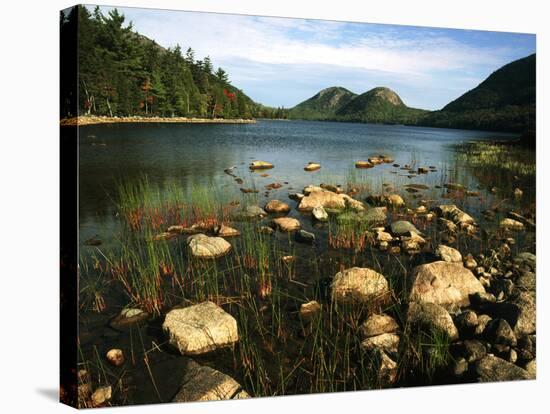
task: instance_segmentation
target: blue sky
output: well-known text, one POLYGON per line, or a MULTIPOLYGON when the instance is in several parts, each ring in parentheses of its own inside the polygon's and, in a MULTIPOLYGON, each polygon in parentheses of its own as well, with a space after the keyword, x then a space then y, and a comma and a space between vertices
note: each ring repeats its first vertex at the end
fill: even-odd
MULTIPOLYGON (((429 109, 438 109, 477 85, 491 73, 504 64, 535 52, 536 46, 535 35, 527 34, 405 26, 308 20, 131 8, 119 8, 139 33, 151 38, 164 47, 172 47, 179 43, 184 50, 191 45, 198 59, 209 55, 215 67, 220 66, 228 72, 231 82, 257 101, 267 105, 291 107, 329 86, 342 86, 356 93, 361 93, 377 86, 387 86, 397 92, 408 106, 429 109)), ((102 7, 104 14, 111 8, 102 7)))

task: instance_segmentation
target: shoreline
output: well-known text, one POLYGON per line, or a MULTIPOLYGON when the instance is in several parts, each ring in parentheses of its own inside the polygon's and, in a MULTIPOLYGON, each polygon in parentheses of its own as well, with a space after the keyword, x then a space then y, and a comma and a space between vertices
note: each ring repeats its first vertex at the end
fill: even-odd
POLYGON ((168 117, 143 117, 139 116, 121 117, 86 116, 81 116, 79 117, 65 118, 60 120, 60 126, 80 126, 100 124, 125 123, 185 123, 208 124, 256 124, 256 119, 229 119, 217 118, 213 119, 207 118, 168 117))

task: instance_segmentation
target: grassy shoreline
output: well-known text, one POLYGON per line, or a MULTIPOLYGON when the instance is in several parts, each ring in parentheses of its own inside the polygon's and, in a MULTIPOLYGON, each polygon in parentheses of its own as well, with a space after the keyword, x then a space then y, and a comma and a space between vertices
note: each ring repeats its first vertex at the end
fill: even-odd
POLYGON ((210 124, 251 124, 256 123, 256 119, 229 119, 217 118, 213 119, 205 118, 169 117, 143 117, 139 116, 119 117, 89 116, 82 116, 78 117, 66 118, 60 120, 60 126, 79 126, 99 124, 122 123, 187 123, 210 124))

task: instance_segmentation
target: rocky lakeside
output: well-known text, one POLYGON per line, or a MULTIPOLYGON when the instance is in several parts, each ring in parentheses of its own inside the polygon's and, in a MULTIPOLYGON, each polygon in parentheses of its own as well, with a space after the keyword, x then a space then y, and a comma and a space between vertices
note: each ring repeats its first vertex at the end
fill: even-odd
MULTIPOLYGON (((326 286, 326 293, 299 304, 291 319, 301 326, 306 336, 310 335, 328 319, 341 319, 350 325, 358 349, 339 349, 345 359, 358 359, 362 372, 369 376, 368 389, 417 385, 534 379, 536 374, 536 257, 533 252, 516 250, 517 239, 535 233, 535 216, 513 208, 505 210, 499 205, 483 211, 484 221, 493 223, 492 229, 482 228, 475 217, 451 202, 468 196, 469 189, 461 183, 447 182, 441 189, 452 199, 444 205, 421 198, 413 208, 410 201, 418 199, 426 188, 419 184, 409 184, 402 195, 387 185, 382 193, 359 198, 360 189, 327 184, 310 185, 297 192, 288 192, 289 202, 270 197, 269 192, 281 189, 285 184, 275 183, 266 185, 266 203, 231 206, 228 220, 200 220, 187 224, 169 223, 150 239, 156 243, 183 244, 192 263, 221 263, 235 255, 241 261, 237 241, 249 236, 242 223, 254 223, 253 231, 271 237, 279 235, 297 245, 315 248, 324 243, 320 231, 329 226, 328 244, 335 249, 382 256, 416 264, 397 274, 381 265, 374 269, 352 261, 332 274, 326 286), (492 240, 491 247, 476 251, 472 248, 480 237, 492 240), (318 230, 306 231, 304 221, 308 214, 318 230), (330 236, 330 227, 333 223, 338 230, 330 236), (305 216, 289 217, 294 210, 305 216)), ((219 370, 212 367, 221 358, 229 358, 225 350, 243 358, 242 347, 251 347, 239 313, 227 297, 177 305, 156 316, 138 307, 127 307, 109 323, 111 328, 121 332, 132 326, 157 326, 171 353, 181 356, 183 376, 171 401, 199 401, 253 397, 265 395, 251 390, 250 384, 230 375, 224 362, 219 370), (218 355, 215 361, 207 358, 212 355, 218 355)), ((82 406, 107 406, 112 397, 111 385, 94 387, 89 371, 82 369, 79 395, 82 406)), ((380 155, 355 163, 358 169, 371 169, 383 163, 416 175, 434 173, 435 167, 399 166, 390 156, 380 155)), ((258 296, 264 312, 276 303, 275 280, 259 285, 258 296)), ((128 350, 114 348, 105 353, 105 359, 115 367, 123 366, 128 350)), ((262 172, 276 167, 270 162, 256 160, 249 165, 250 170, 262 172)), ((287 266, 304 259, 296 249, 293 254, 281 255, 278 259, 287 266)), ((304 165, 305 172, 322 169, 318 162, 304 165)), ((516 187, 509 196, 518 200, 523 197, 523 191, 516 187)), ((241 185, 233 169, 225 171, 241 185)), ((256 267, 255 259, 247 257, 253 264, 244 265, 256 267)))
POLYGON ((140 116, 134 116, 120 117, 116 116, 112 117, 102 116, 78 116, 80 117, 65 118, 60 120, 60 126, 80 126, 100 124, 123 123, 183 123, 187 124, 191 123, 202 124, 247 124, 256 123, 256 120, 252 119, 235 119, 213 118, 198 118, 176 117, 164 117, 152 116, 148 117, 140 116))

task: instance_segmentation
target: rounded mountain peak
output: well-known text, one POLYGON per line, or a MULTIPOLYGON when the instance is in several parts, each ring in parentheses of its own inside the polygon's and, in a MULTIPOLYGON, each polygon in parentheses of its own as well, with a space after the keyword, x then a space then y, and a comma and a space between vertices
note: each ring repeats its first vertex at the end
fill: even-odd
POLYGON ((400 106, 404 105, 404 104, 399 95, 389 88, 385 87, 377 87, 372 89, 364 94, 368 96, 380 98, 396 106, 400 106))

